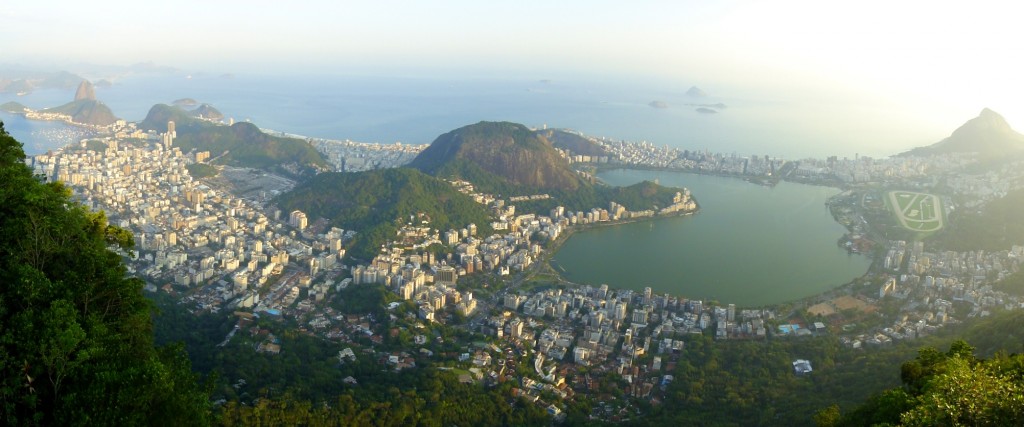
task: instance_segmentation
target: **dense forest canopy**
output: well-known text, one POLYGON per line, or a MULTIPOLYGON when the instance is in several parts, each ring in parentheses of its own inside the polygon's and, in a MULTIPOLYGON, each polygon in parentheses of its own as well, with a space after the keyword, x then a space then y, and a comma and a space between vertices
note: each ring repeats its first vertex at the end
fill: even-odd
POLYGON ((0 284, 0 390, 0 423, 8 425, 141 425, 200 425, 209 423, 211 412, 206 391, 200 388, 181 347, 153 347, 152 305, 142 294, 142 281, 128 276, 121 253, 131 250, 133 239, 129 232, 108 224, 103 213, 92 213, 70 199, 70 192, 60 183, 42 183, 23 162, 25 156, 22 145, 4 131, 0 123, 0 284))

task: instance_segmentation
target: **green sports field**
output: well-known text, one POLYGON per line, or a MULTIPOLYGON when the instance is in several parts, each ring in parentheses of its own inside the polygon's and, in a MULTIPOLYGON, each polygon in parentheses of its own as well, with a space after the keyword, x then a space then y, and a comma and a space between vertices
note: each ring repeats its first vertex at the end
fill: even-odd
POLYGON ((905 191, 890 191, 888 195, 890 204, 897 218, 903 227, 909 230, 917 232, 931 232, 940 230, 943 226, 943 218, 940 197, 931 194, 905 191))

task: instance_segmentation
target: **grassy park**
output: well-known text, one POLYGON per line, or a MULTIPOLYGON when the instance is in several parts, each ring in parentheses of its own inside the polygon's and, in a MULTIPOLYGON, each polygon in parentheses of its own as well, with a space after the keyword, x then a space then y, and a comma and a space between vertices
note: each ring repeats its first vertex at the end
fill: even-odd
POLYGON ((890 191, 888 195, 889 204, 901 225, 908 230, 921 233, 930 233, 940 230, 944 225, 941 202, 938 196, 930 194, 906 191, 890 191))

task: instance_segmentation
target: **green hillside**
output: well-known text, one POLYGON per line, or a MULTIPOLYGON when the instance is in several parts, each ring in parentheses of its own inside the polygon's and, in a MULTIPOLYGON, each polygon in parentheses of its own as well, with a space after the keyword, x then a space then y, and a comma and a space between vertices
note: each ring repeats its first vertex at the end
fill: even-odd
POLYGON ((221 125, 195 118, 192 113, 177 107, 159 104, 152 107, 140 126, 144 130, 166 131, 168 121, 174 121, 177 137, 174 144, 186 152, 193 150, 210 151, 214 157, 224 154, 217 162, 235 166, 270 169, 288 173, 282 166, 293 164, 309 172, 318 169, 330 169, 330 165, 320 152, 307 142, 299 139, 272 136, 263 132, 255 125, 245 122, 237 123, 231 126, 221 125))
POLYGON ((306 213, 311 219, 328 218, 333 226, 360 232, 349 253, 356 258, 368 260, 378 253, 380 245, 394 236, 398 226, 409 221, 409 217, 422 213, 430 220, 429 227, 440 230, 464 227, 471 223, 476 224, 481 233, 490 234, 490 222, 488 210, 467 196, 456 191, 448 183, 415 170, 406 168, 398 168, 352 173, 322 173, 299 185, 295 189, 276 198, 273 202, 286 212, 297 209, 306 213))

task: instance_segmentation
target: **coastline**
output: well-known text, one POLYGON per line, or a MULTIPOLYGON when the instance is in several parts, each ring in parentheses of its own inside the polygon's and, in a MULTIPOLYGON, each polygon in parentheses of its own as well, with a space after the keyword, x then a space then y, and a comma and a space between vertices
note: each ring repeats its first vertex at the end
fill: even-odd
MULTIPOLYGON (((680 212, 675 212, 665 215, 660 215, 649 217, 633 218, 621 220, 600 222, 589 224, 572 226, 566 229, 559 237, 548 243, 545 249, 543 259, 534 263, 535 267, 533 267, 529 273, 519 281, 521 283, 529 280, 538 274, 543 273, 539 270, 548 270, 556 275, 559 283, 570 284, 576 286, 584 286, 585 284, 577 283, 566 279, 552 264, 552 260, 555 255, 570 238, 577 233, 587 231, 603 228, 663 219, 692 216, 697 214, 701 211, 699 202, 697 205, 697 209, 692 211, 680 212)), ((559 269, 563 270, 559 265, 559 269)))
MULTIPOLYGON (((556 239, 550 242, 545 250, 546 253, 542 260, 538 260, 536 269, 519 282, 525 282, 538 275, 554 274, 557 283, 575 286, 585 286, 586 284, 571 281, 564 276, 564 267, 552 261, 556 254, 575 233, 603 228, 681 216, 690 216, 701 212, 699 202, 697 211, 659 216, 596 223, 568 228, 556 239)), ((741 308, 754 309, 771 309, 808 307, 818 302, 825 301, 848 293, 848 288, 866 280, 873 274, 879 261, 874 253, 858 253, 848 252, 848 256, 864 256, 871 262, 863 273, 829 289, 802 297, 764 305, 736 306, 741 308)), ((708 172, 698 172, 686 169, 655 167, 635 167, 624 165, 617 165, 613 167, 600 168, 598 171, 626 170, 675 172, 717 177, 739 179, 747 182, 751 182, 739 175, 708 172)), ((840 187, 818 183, 818 186, 844 190, 840 187)), ((792 183, 814 185, 809 183, 780 179, 792 183)), ((687 298, 686 296, 673 294, 674 297, 687 298)), ((595 177, 602 183, 609 185, 597 177, 595 172, 595 177)), ((848 232, 849 228, 842 226, 848 232)), ((774 187, 774 184, 765 186, 774 187)), ((834 222, 835 217, 830 215, 834 222)))
POLYGON ((100 132, 109 131, 110 125, 104 126, 85 123, 75 122, 72 117, 65 114, 48 113, 53 117, 39 117, 31 113, 40 113, 37 111, 24 111, 20 112, 14 111, 5 111, 6 114, 17 115, 29 121, 52 122, 58 122, 77 127, 86 129, 95 132, 100 132))
POLYGON ((619 170, 633 170, 644 171, 665 172, 688 173, 698 175, 732 178, 744 181, 753 184, 769 187, 773 187, 782 181, 793 183, 834 188, 844 191, 851 189, 839 181, 828 181, 806 180, 796 179, 789 177, 768 177, 699 170, 683 168, 667 167, 627 164, 589 164, 587 165, 594 168, 594 174, 601 172, 619 170))

